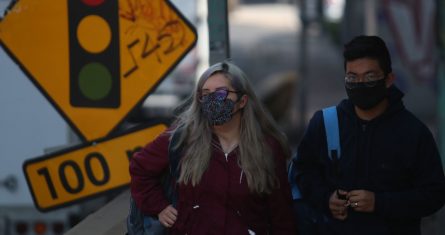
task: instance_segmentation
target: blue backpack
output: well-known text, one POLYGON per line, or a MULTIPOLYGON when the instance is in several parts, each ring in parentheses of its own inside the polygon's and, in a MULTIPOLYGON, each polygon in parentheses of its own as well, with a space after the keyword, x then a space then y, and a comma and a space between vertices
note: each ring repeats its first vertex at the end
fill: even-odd
MULTIPOLYGON (((130 205, 129 214, 127 217, 127 235, 162 235, 167 234, 167 229, 161 224, 156 216, 152 216, 144 215, 136 205, 136 204, 132 197, 130 197, 130 205)), ((182 131, 182 128, 178 128, 173 134, 168 147, 168 154, 170 166, 168 171, 166 171, 162 178, 162 183, 165 195, 175 208, 178 196, 176 190, 176 182, 179 177, 179 173, 178 166, 182 151, 182 147, 174 148, 182 131)))
MULTIPOLYGON (((299 155, 295 154, 290 163, 288 170, 288 178, 291 188, 293 203, 293 208, 296 219, 297 227, 300 235, 329 234, 325 225, 328 223, 329 219, 323 214, 310 206, 302 197, 296 181, 297 171, 294 163, 297 159, 299 155)), ((338 160, 341 155, 339 132, 337 110, 335 106, 322 109, 326 136, 328 154, 336 170, 338 160)))

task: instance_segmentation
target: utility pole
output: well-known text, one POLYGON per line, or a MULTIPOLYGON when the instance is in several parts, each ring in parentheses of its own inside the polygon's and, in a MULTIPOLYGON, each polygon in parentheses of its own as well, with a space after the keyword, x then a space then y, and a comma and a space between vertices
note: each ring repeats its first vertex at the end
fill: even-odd
MULTIPOLYGON (((439 1, 438 13, 439 17, 438 16, 439 23, 438 32, 440 43, 439 42, 440 48, 440 57, 438 79, 438 87, 439 85, 438 94, 438 106, 439 132, 439 145, 440 151, 442 158, 442 164, 445 168, 445 35, 445 10, 442 8, 445 7, 445 0, 439 1)), ((445 225, 444 228, 445 231, 445 225)))
POLYGON ((208 20, 209 42, 209 61, 210 65, 211 65, 224 60, 231 57, 230 56, 229 31, 228 30, 228 5, 227 0, 208 0, 208 20))
POLYGON ((364 9, 365 21, 365 34, 368 35, 377 35, 378 31, 377 15, 376 11, 377 5, 376 0, 366 0, 363 5, 364 9))
POLYGON ((299 132, 302 134, 305 128, 306 123, 307 101, 306 97, 307 97, 306 91, 307 89, 307 77, 308 73, 307 68, 307 62, 308 58, 307 45, 308 29, 309 19, 307 9, 307 4, 306 0, 300 0, 299 3, 300 13, 300 17, 302 24, 299 46, 299 61, 297 67, 298 68, 300 81, 298 83, 299 86, 297 87, 299 96, 298 100, 299 100, 299 110, 300 117, 298 125, 299 132))

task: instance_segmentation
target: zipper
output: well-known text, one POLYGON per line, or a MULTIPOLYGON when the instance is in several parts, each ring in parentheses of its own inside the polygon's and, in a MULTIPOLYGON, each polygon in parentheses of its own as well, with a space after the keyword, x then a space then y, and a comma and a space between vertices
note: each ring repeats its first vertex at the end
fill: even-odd
POLYGON ((362 131, 365 132, 367 128, 367 124, 362 124, 362 131))
POLYGON ((243 174, 243 168, 241 171, 239 182, 239 184, 242 184, 243 174))

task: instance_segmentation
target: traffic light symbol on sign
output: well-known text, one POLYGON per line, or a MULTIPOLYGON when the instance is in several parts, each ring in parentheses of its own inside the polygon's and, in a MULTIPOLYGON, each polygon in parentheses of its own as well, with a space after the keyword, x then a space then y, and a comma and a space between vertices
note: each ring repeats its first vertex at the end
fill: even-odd
POLYGON ((112 0, 68 0, 69 35, 70 90, 70 102, 72 106, 77 107, 108 108, 118 108, 120 105, 120 63, 119 46, 118 1, 112 0))

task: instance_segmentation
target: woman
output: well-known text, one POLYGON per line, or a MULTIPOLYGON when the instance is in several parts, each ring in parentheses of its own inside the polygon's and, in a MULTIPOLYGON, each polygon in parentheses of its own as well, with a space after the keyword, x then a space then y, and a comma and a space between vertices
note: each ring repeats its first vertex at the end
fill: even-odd
POLYGON ((132 158, 130 166, 132 196, 140 209, 146 214, 157 215, 161 224, 169 228, 172 234, 295 234, 293 219, 290 190, 286 174, 286 161, 289 157, 289 148, 284 135, 279 131, 256 97, 244 73, 232 63, 224 62, 213 65, 205 71, 199 80, 190 105, 177 119, 174 126, 156 138, 132 158), (176 147, 182 146, 182 152, 177 190, 179 197, 176 209, 168 202, 159 183, 159 179, 163 172, 168 169, 168 147, 171 135, 178 127, 182 130, 176 147))

